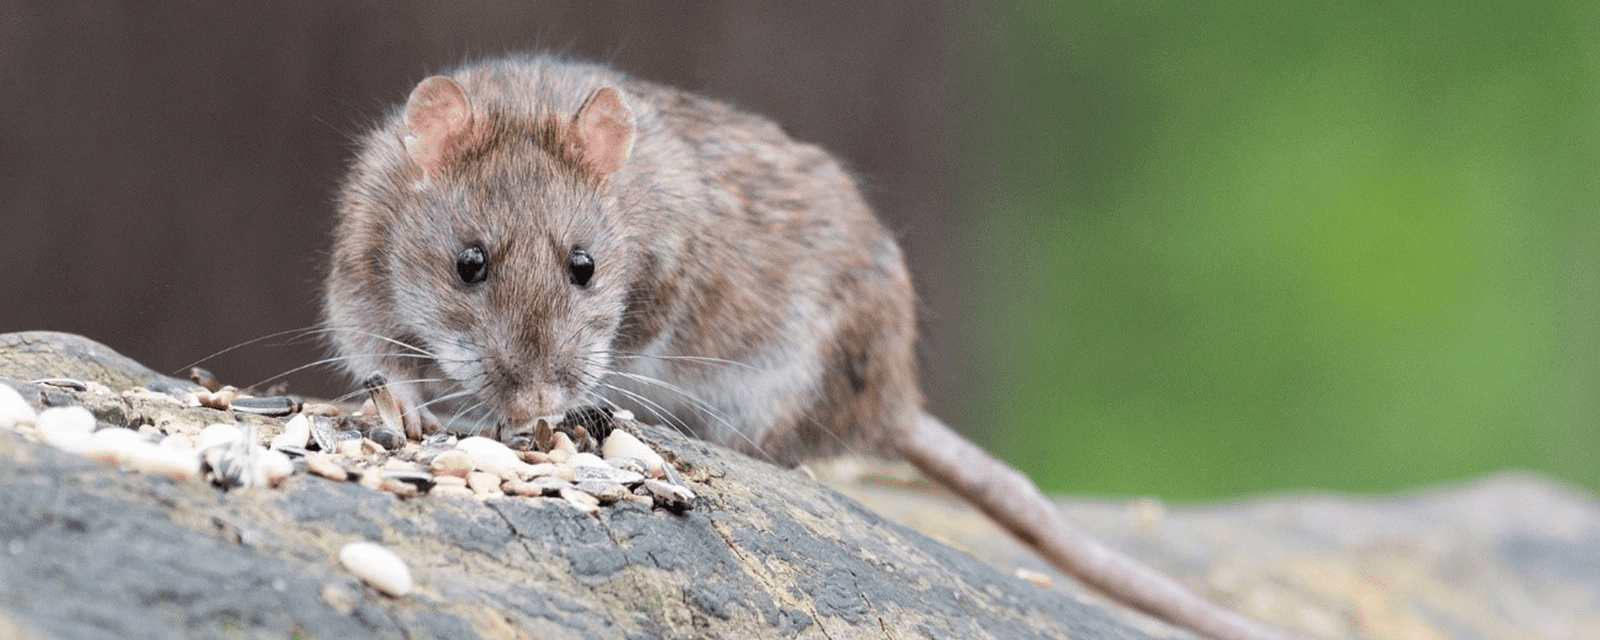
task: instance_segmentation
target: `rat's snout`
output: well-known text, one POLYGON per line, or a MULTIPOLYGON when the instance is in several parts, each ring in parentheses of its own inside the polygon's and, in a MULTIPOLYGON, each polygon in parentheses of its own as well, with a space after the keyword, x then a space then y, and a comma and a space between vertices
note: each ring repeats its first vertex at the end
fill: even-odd
POLYGON ((484 401, 494 410, 496 422, 514 426, 528 423, 539 417, 564 412, 572 400, 572 393, 554 381, 554 376, 549 372, 550 364, 546 359, 529 357, 526 352, 519 350, 492 350, 485 354, 482 363, 484 401))
POLYGON ((505 392, 506 397, 495 403, 502 406, 496 421, 500 424, 514 426, 527 424, 539 417, 560 414, 568 408, 565 394, 554 388, 542 386, 525 386, 516 390, 505 392))

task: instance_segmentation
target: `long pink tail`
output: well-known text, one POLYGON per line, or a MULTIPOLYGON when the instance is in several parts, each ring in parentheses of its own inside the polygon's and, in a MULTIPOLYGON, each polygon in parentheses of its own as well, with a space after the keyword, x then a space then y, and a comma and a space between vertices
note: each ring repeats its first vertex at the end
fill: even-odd
POLYGON ((999 460, 934 417, 923 412, 908 441, 902 443, 901 455, 924 472, 966 499, 1064 571, 1117 600, 1171 623, 1218 640, 1291 640, 1298 636, 1266 625, 1208 601, 1167 576, 1099 542, 1071 524, 1026 476, 999 460))

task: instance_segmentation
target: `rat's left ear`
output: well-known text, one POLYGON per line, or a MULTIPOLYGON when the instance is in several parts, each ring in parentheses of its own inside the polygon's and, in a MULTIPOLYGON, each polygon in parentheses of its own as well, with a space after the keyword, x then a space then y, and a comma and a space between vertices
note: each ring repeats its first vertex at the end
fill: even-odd
POLYGON ((573 119, 567 138, 567 153, 582 166, 597 177, 605 177, 620 169, 630 158, 635 132, 633 114, 615 87, 601 87, 588 97, 573 119))

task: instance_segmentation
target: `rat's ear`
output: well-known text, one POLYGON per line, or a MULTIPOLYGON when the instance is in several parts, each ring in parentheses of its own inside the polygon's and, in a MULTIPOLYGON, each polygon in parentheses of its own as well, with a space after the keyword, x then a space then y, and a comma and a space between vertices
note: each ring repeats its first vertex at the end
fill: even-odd
POLYGON ((428 175, 436 175, 461 141, 465 138, 471 127, 472 116, 470 104, 463 89, 452 79, 442 76, 433 76, 422 81, 411 93, 405 108, 404 122, 409 132, 403 140, 408 154, 428 175))
POLYGON ((607 86, 599 89, 589 96, 574 117, 567 139, 567 151, 574 160, 598 177, 605 177, 621 168, 631 155, 635 131, 632 112, 623 101, 621 94, 616 88, 607 86))

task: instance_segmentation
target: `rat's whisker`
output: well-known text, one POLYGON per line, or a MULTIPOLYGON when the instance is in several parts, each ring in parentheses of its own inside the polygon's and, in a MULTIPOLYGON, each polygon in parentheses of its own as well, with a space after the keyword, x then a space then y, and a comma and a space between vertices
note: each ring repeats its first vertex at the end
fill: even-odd
POLYGON ((624 395, 648 409, 669 426, 683 435, 693 438, 697 437, 684 421, 675 417, 672 413, 662 406, 642 395, 616 386, 608 383, 601 382, 596 386, 611 390, 624 395))
MULTIPOLYGON (((415 379, 387 381, 378 388, 391 388, 409 384, 423 385, 437 383, 449 383, 454 381, 447 378, 424 378, 420 379, 415 379)), ((370 393, 369 389, 361 388, 336 397, 329 401, 335 403, 349 401, 370 393)))
MULTIPOLYGON (((285 378, 301 371, 323 366, 367 357, 362 355, 340 355, 326 358, 293 368, 249 385, 245 388, 258 388, 265 384, 285 378)), ((386 357, 404 357, 409 358, 432 359, 428 356, 407 354, 391 354, 386 357)))
POLYGON ((315 328, 302 327, 300 328, 284 330, 239 343, 211 354, 194 362, 188 364, 169 374, 175 377, 181 377, 192 368, 215 358, 238 349, 264 341, 290 334, 298 334, 295 339, 310 335, 316 332, 315 328))
POLYGON ((688 362, 721 365, 734 366, 753 371, 758 370, 755 366, 740 361, 710 357, 636 353, 611 351, 611 356, 618 359, 645 359, 672 362, 688 362))
MULTIPOLYGON (((487 416, 487 411, 485 408, 487 401, 480 401, 454 412, 446 426, 447 430, 456 433, 460 433, 456 429, 456 423, 462 419, 464 415, 475 413, 481 413, 487 416)), ((483 421, 481 418, 470 418, 474 421, 473 428, 473 433, 480 434, 485 432, 483 421)))
MULTIPOLYGON (((752 451, 758 452, 770 461, 776 460, 764 448, 741 429, 734 425, 722 415, 710 404, 696 397, 685 390, 669 383, 646 376, 612 371, 613 375, 645 384, 650 384, 678 394, 691 403, 692 408, 721 424, 725 428, 749 444, 752 451)), ((637 401, 648 402, 655 407, 661 407, 652 401, 648 401, 642 394, 635 393, 610 383, 602 383, 601 386, 626 394, 637 401)))

